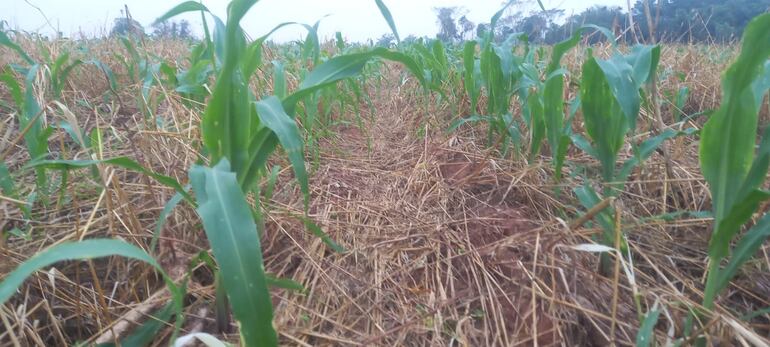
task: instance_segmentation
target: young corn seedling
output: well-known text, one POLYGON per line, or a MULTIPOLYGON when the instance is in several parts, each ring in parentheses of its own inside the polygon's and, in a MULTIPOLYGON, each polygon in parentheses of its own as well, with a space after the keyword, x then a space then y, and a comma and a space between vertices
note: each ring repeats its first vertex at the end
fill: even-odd
POLYGON ((770 192, 762 188, 770 162, 770 127, 765 128, 758 149, 756 143, 759 110, 770 84, 770 14, 764 14, 752 20, 744 32, 740 55, 724 74, 722 81, 722 102, 719 108, 707 121, 701 133, 700 146, 700 167, 712 193, 713 229, 708 249, 709 263, 703 305, 708 310, 714 309, 716 296, 727 287, 742 265, 751 259, 770 235, 770 215, 764 214, 738 238, 741 228, 750 221, 762 202, 770 198, 770 192), (733 243, 737 236, 737 243, 733 243))
MULTIPOLYGON (((604 187, 602 194, 606 197, 617 197, 624 189, 625 181, 635 167, 651 156, 664 140, 683 134, 670 129, 639 144, 632 143, 634 155, 623 163, 619 170, 617 169, 619 152, 626 141, 626 136, 634 133, 641 102, 640 90, 656 71, 661 49, 657 46, 634 46, 629 54, 623 55, 616 51, 608 61, 594 58, 589 50, 589 59, 583 65, 581 85, 581 105, 586 131, 591 142, 576 133, 572 137, 573 143, 601 163, 601 180, 604 187)), ((616 227, 612 217, 615 212, 611 209, 606 209, 597 216, 604 231, 599 241, 606 246, 612 246, 616 237, 615 233, 616 227)), ((587 209, 595 206, 602 198, 588 183, 574 190, 580 201, 587 209)), ((602 254, 600 269, 601 274, 609 274, 611 269, 608 255, 602 254)), ((627 250, 624 242, 622 252, 627 250)))
POLYGON ((471 99, 471 112, 475 112, 480 93, 477 82, 482 86, 481 90, 486 92, 487 100, 486 115, 475 114, 455 121, 450 127, 448 131, 453 131, 464 123, 485 122, 489 125, 487 139, 490 146, 494 145, 493 137, 497 135, 498 139, 496 143, 501 144, 504 156, 508 153, 508 149, 512 144, 518 152, 521 140, 521 134, 520 127, 513 117, 510 104, 513 96, 521 89, 519 82, 523 75, 521 66, 525 61, 534 61, 534 52, 530 51, 526 35, 518 34, 513 34, 499 44, 495 42, 494 37, 495 28, 498 21, 511 1, 492 17, 489 29, 483 36, 480 46, 480 56, 476 62, 471 63, 476 44, 472 43, 466 44, 463 51, 464 83, 471 99), (523 42, 523 56, 515 55, 514 50, 520 41, 523 42))
MULTIPOLYGON (((525 64, 524 73, 527 78, 525 82, 521 83, 521 98, 527 101, 522 104, 524 114, 530 133, 530 160, 540 153, 542 141, 546 137, 550 148, 556 181, 560 180, 565 157, 571 131, 570 119, 575 113, 571 112, 565 123, 564 96, 564 77, 567 71, 561 67, 561 59, 570 49, 576 46, 579 41, 584 28, 579 28, 571 38, 555 45, 551 54, 551 59, 544 71, 546 81, 540 82, 540 69, 533 63, 525 64)), ((573 106, 579 105, 579 97, 572 101, 573 106)), ((572 111, 576 111, 577 107, 572 107, 572 111)))
MULTIPOLYGON (((18 115, 19 123, 19 131, 23 135, 27 150, 32 160, 44 158, 48 155, 48 139, 53 132, 53 128, 46 126, 45 117, 45 111, 39 102, 36 86, 42 65, 36 62, 4 32, 0 30, 0 45, 8 47, 18 53, 28 66, 13 65, 9 68, 5 67, 0 73, 0 81, 8 87, 18 115), (19 83, 16 79, 14 72, 23 76, 23 83, 19 83)), ((38 189, 44 192, 48 191, 48 178, 43 168, 38 168, 36 172, 37 184, 38 189)), ((1 153, 0 161, 4 161, 5 153, 1 153)))
POLYGON ((67 80, 69 76, 75 68, 83 64, 83 62, 79 59, 71 59, 71 55, 69 51, 65 49, 54 59, 46 45, 39 43, 40 50, 45 61, 44 66, 45 75, 48 81, 50 90, 54 99, 60 99, 67 80))

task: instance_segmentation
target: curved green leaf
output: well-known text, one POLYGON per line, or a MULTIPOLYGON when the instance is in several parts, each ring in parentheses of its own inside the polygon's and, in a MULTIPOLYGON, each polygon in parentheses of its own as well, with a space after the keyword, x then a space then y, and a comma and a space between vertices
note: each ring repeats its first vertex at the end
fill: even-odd
POLYGON ((400 43, 400 37, 397 30, 396 26, 390 11, 386 5, 382 0, 375 0, 376 3, 383 17, 384 17, 392 31, 398 43, 400 43))
POLYGON ((427 85, 424 78, 422 70, 416 62, 408 56, 402 53, 390 51, 381 47, 364 53, 359 53, 344 55, 333 58, 314 68, 300 84, 299 89, 282 100, 283 107, 288 115, 293 115, 296 104, 307 96, 318 90, 334 83, 340 80, 352 77, 357 76, 366 64, 367 62, 376 57, 401 63, 410 70, 413 75, 418 78, 423 86, 427 85))
POLYGON ((219 264, 223 285, 227 293, 235 317, 240 323, 241 335, 245 346, 277 346, 277 336, 272 324, 272 305, 264 269, 261 247, 256 225, 246 199, 225 157, 214 168, 195 166, 190 170, 190 179, 199 204, 197 211, 202 221, 215 258, 219 264))
POLYGON ((737 231, 734 226, 729 229, 723 229, 720 223, 730 212, 737 200, 754 158, 755 135, 757 131, 758 113, 755 92, 752 85, 770 54, 770 14, 766 14, 753 19, 745 30, 741 52, 736 62, 729 67, 724 76, 722 83, 723 94, 721 107, 707 121, 701 133, 700 150, 700 161, 703 174, 711 189, 715 219, 715 227, 708 252, 713 259, 720 259, 727 255, 730 239, 737 231))
POLYGON ((177 293, 177 289, 165 273, 157 261, 141 249, 124 241, 107 239, 95 239, 76 242, 64 243, 49 248, 37 254, 24 262, 6 276, 0 284, 0 304, 4 303, 15 293, 17 288, 23 284, 24 280, 38 270, 64 260, 83 260, 116 255, 142 261, 152 266, 163 275, 172 293, 177 293))
POLYGON ((60 170, 67 170, 83 168, 102 163, 119 166, 130 170, 142 173, 155 179, 160 183, 172 188, 178 193, 182 195, 186 201, 194 204, 193 200, 179 182, 174 178, 156 173, 144 167, 133 160, 126 157, 119 157, 115 158, 100 160, 38 160, 30 163, 25 167, 36 168, 40 167, 44 168, 60 170))
POLYGON ((186 1, 176 6, 161 16, 156 19, 152 24, 153 26, 171 18, 178 15, 183 13, 197 11, 210 12, 206 6, 201 3, 197 1, 186 1))
POLYGON ((309 189, 308 176, 305 167, 303 148, 303 139, 295 122, 285 111, 279 99, 273 95, 263 100, 257 102, 256 106, 259 117, 263 124, 274 132, 288 156, 304 197, 305 207, 309 205, 309 189))

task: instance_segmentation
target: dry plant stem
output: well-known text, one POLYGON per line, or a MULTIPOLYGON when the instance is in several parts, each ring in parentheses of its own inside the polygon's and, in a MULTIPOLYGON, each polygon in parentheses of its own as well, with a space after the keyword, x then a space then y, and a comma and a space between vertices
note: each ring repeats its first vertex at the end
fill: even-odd
POLYGON ((608 207, 611 203, 615 201, 615 197, 608 197, 590 209, 582 216, 577 219, 570 224, 569 227, 572 230, 574 230, 587 222, 608 207))
POLYGON ((0 310, 0 319, 1 319, 6 330, 6 334, 8 335, 11 340, 13 346, 16 347, 20 347, 22 346, 16 335, 13 332, 12 326, 11 325, 7 318, 5 313, 4 310, 0 310))
POLYGON ((615 253, 618 258, 615 262, 613 282, 612 314, 612 318, 610 331, 611 345, 616 345, 615 337, 615 333, 617 321, 617 315, 619 292, 620 264, 621 265, 620 257, 624 256, 620 253, 621 229, 621 209, 618 203, 615 207, 615 238, 614 243, 615 253))
POLYGON ((16 204, 25 205, 27 204, 27 202, 19 200, 1 195, 0 196, 0 200, 5 201, 16 204))
POLYGON ((0 161, 5 160, 8 156, 8 155, 20 141, 22 141, 27 132, 29 132, 32 127, 39 118, 44 114, 44 110, 46 109, 47 105, 46 106, 41 108, 41 109, 35 116, 19 134, 10 144, 6 150, 0 156, 0 161))

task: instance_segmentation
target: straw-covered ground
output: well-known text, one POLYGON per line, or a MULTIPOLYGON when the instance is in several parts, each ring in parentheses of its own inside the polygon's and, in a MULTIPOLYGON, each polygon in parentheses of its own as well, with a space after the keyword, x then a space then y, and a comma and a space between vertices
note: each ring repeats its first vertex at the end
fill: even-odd
MULTIPOLYGON (((466 102, 456 105, 460 114, 452 114, 449 105, 427 101, 413 82, 402 83, 398 65, 387 65, 382 88, 368 87, 375 111, 360 127, 341 121, 319 143, 317 160, 308 157, 312 198, 310 216, 348 252, 336 254, 305 229, 301 221, 302 199, 289 168, 280 173, 272 201, 266 204, 266 228, 262 242, 267 272, 302 283, 306 292, 273 289, 276 328, 284 345, 447 346, 577 346, 634 345, 642 314, 656 307, 661 313, 655 329, 658 342, 664 343, 668 336, 680 336, 688 308, 701 302, 711 220, 702 214, 673 212, 710 210, 709 193, 698 168, 697 143, 692 137, 680 137, 668 143, 669 166, 659 153, 633 174, 624 194, 614 202, 633 257, 624 260, 611 277, 597 274, 598 256, 574 246, 591 243, 591 236, 599 231, 574 222, 583 212, 571 190, 584 182, 573 168, 598 165, 575 149, 570 150, 564 181, 555 184, 547 157, 531 163, 487 149, 485 128, 464 126, 452 134, 445 131, 453 120, 468 113, 466 102)), ((147 265, 119 258, 60 263, 31 277, 11 300, 0 307, 0 346, 22 346, 106 342, 129 335, 169 299, 162 281, 147 265)), ((67 241, 103 237, 120 238, 149 250, 159 214, 174 192, 139 174, 108 166, 99 166, 99 181, 87 169, 72 173, 64 193, 54 192, 48 205, 37 204, 34 220, 25 220, 12 203, 0 200, 0 226, 5 230, 25 226, 31 227, 30 237, 10 236, 1 249, 0 277, 45 247, 67 241)), ((90 65, 76 71, 62 99, 69 112, 50 102, 47 123, 73 116, 83 130, 104 129, 104 158, 128 155, 147 167, 186 182, 186 171, 197 158, 199 113, 185 107, 178 96, 156 87, 154 94, 168 93, 157 113, 179 132, 158 131, 146 124, 137 104, 138 87, 121 78, 120 98, 103 98, 109 90, 105 77, 90 65)), ((172 277, 181 278, 190 270, 184 332, 202 331, 217 334, 213 278, 207 266, 193 260, 209 248, 194 209, 180 203, 162 229, 156 256, 172 277)), ((706 324, 711 341, 720 346, 749 344, 770 334, 769 315, 743 316, 770 306, 770 254, 766 246, 719 298, 716 316, 706 324)), ((665 46, 661 71, 671 71, 660 83, 660 94, 687 86, 691 95, 683 111, 688 115, 714 108, 719 102, 719 76, 734 54, 733 47, 665 46)), ((29 159, 18 141, 18 122, 6 112, 0 120, 0 151, 12 172, 19 172, 29 159)), ((84 158, 64 132, 58 130, 51 138, 50 149, 63 158, 84 158)), ((678 129, 700 126, 703 117, 679 123, 672 106, 663 104, 665 124, 678 129)), ((147 48, 164 58, 186 55, 184 44, 169 42, 147 48)), ((109 62, 112 53, 121 50, 115 42, 91 48, 109 62)), ((154 345, 165 345, 172 330, 169 325, 156 336, 154 345)), ((32 189, 35 177, 28 170, 17 182, 32 189)), ((236 326, 232 322, 221 337, 237 342, 236 326)), ((574 54, 567 65, 577 73, 578 54, 574 54)), ((653 115, 642 114, 642 129, 652 123, 653 115)), ((0 97, 8 101, 7 90, 0 88, 0 97)), ((351 119, 352 115, 335 115, 338 120, 351 119)), ((278 155, 274 163, 288 168, 278 155)), ((110 63, 120 76, 121 66, 110 63)))

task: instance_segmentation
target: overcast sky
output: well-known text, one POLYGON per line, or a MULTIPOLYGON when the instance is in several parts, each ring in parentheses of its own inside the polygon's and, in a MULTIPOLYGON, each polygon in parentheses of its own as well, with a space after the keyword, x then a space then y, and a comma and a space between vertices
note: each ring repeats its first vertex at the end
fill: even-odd
MULTIPOLYGON (((131 15, 151 32, 148 26, 157 18, 182 0, 0 0, 0 19, 8 22, 11 27, 47 34, 53 32, 42 14, 30 4, 40 8, 53 26, 67 35, 82 32, 89 36, 98 35, 109 31, 114 18, 120 16, 124 3, 128 4, 131 15)), ((311 24, 326 15, 319 28, 322 38, 332 38, 336 31, 340 31, 348 40, 361 41, 371 38, 375 39, 390 31, 373 0, 262 0, 256 4, 242 22, 244 29, 253 37, 261 36, 279 23, 293 21, 311 24)), ((468 9, 467 17, 475 23, 486 22, 501 6, 502 0, 385 0, 392 13, 400 35, 434 36, 438 30, 433 7, 458 6, 468 9)), ((564 9, 566 15, 578 12, 592 5, 613 5, 625 7, 626 0, 542 0, 546 9, 557 8, 564 9)), ((303 36, 301 30, 289 27, 277 32, 272 38, 277 41, 295 40, 303 36)), ((202 0, 205 5, 224 20, 228 0, 202 0)), ((198 33, 202 32, 198 14, 179 17, 190 20, 198 33)), ((536 0, 531 0, 531 9, 537 8, 536 0)))

